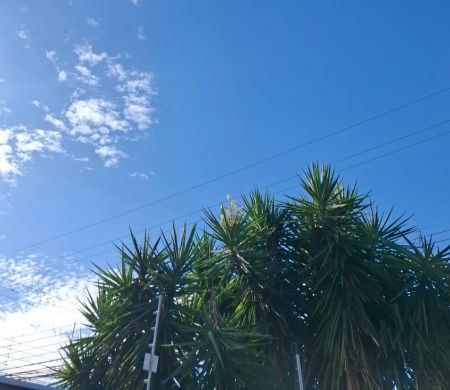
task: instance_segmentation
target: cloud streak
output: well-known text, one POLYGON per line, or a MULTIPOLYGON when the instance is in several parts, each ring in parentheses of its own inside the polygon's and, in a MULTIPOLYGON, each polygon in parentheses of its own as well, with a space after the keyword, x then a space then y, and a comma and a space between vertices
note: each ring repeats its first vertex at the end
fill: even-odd
MULTIPOLYGON (((130 172, 130 177, 135 178, 137 178, 145 180, 150 180, 150 176, 144 173, 140 172, 132 172, 131 174, 130 172)), ((155 172, 150 172, 150 175, 153 175, 154 173, 155 172)))
POLYGON ((146 37, 143 26, 138 26, 137 31, 137 37, 140 41, 144 41, 146 38, 146 37))

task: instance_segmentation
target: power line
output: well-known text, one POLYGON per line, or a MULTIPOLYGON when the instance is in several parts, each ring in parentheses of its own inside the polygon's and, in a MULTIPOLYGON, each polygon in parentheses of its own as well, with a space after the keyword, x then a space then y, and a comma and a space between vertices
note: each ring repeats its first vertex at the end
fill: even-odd
MULTIPOLYGON (((364 160, 356 164, 354 164, 343 169, 340 170, 343 171, 359 166, 369 163, 405 150, 416 146, 436 139, 444 136, 450 134, 450 130, 448 130, 422 140, 409 144, 386 153, 381 154, 372 158, 364 160)), ((42 362, 32 363, 17 367, 9 367, 6 369, 19 369, 24 367, 31 366, 48 363, 60 360, 61 359, 55 359, 42 362)), ((26 372, 12 373, 6 375, 16 375, 18 374, 31 372, 33 371, 24 371, 26 372)), ((450 229, 446 229, 434 234, 438 234, 450 231, 450 229)), ((294 188, 297 188, 297 186, 293 186, 281 191, 287 191, 294 188)), ((362 154, 360 153, 356 153, 351 157, 362 154)), ((397 139, 403 139, 406 137, 398 137, 397 139)), ((444 239, 436 242, 444 241, 450 239, 444 239)), ((373 150, 378 147, 373 147, 369 150, 373 150)), ((383 143, 385 145, 393 142, 383 143)), ((346 158, 339 160, 342 161, 348 158, 346 158)), ((292 179, 292 177, 288 179, 292 179)))
POLYGON ((9 344, 5 346, 0 347, 0 348, 8 352, 5 354, 0 354, 0 356, 4 356, 10 354, 22 353, 26 353, 29 351, 35 350, 39 350, 50 353, 54 352, 46 348, 48 347, 52 347, 60 345, 65 343, 68 341, 62 337, 61 335, 61 339, 57 342, 43 345, 23 344, 25 343, 19 344, 25 346, 25 349, 15 349, 16 345, 17 344, 9 344))
POLYGON ((71 327, 73 328, 74 324, 67 324, 69 325, 59 326, 61 327, 50 328, 32 332, 27 333, 15 336, 4 338, 0 338, 0 342, 2 340, 9 340, 16 341, 12 339, 14 339, 36 334, 43 333, 53 332, 57 330, 66 328, 71 327))
MULTIPOLYGON (((8 377, 15 378, 21 380, 29 381, 33 379, 49 377, 55 376, 53 372, 42 373, 49 370, 54 370, 59 368, 62 366, 54 366, 27 370, 22 371, 13 373, 8 373, 4 372, 0 373, 2 377, 8 377), (31 375, 23 376, 26 374, 30 374, 31 375), (42 374, 37 374, 40 373, 42 374)), ((38 382, 34 382, 32 383, 36 383, 38 382)))
MULTIPOLYGON (((449 130, 425 139, 405 146, 394 150, 374 157, 352 165, 341 170, 343 171, 377 160, 394 154, 404 150, 430 141, 446 135, 450 133, 450 130, 449 130)), ((387 145, 417 134, 420 132, 436 127, 439 125, 449 121, 446 121, 418 130, 414 132, 409 135, 398 137, 394 139, 384 143, 357 153, 350 156, 345 157, 337 161, 341 162, 347 159, 351 158, 387 145)), ((298 177, 294 176, 277 182, 277 184, 290 180, 298 177)), ((297 186, 293 186, 281 191, 287 191, 291 189, 297 188, 297 186)))
POLYGON ((365 119, 331 132, 327 134, 289 148, 256 161, 199 183, 185 188, 168 195, 155 200, 116 214, 111 216, 58 235, 36 242, 16 250, 11 253, 12 254, 36 247, 80 232, 111 221, 121 217, 152 206, 194 190, 208 185, 249 169, 273 160, 287 154, 291 153, 304 147, 309 146, 345 132, 362 125, 376 120, 441 94, 450 90, 450 86, 421 97, 365 119))
MULTIPOLYGON (((331 162, 333 164, 341 163, 345 161, 359 156, 376 150, 392 144, 409 138, 425 132, 443 125, 450 122, 450 118, 419 129, 411 132, 399 137, 394 138, 390 140, 377 145, 349 155, 331 162)), ((147 230, 149 231, 180 219, 182 219, 188 216, 197 215, 201 213, 205 208, 200 209, 152 226, 135 231, 135 233, 140 233, 147 230)), ((71 256, 77 254, 79 254, 104 245, 109 244, 124 238, 129 238, 129 234, 113 239, 89 246, 89 247, 80 249, 70 253, 71 256)), ((281 180, 279 180, 264 187, 266 189, 298 178, 294 175, 281 180)), ((90 259, 102 254, 109 253, 116 249, 110 249, 108 250, 97 253, 86 258, 86 260, 90 259)), ((207 206, 206 209, 220 206, 223 202, 218 202, 214 204, 207 206)), ((63 260, 67 257, 65 256, 61 256, 56 258, 63 260)), ((197 220, 192 223, 200 222, 197 220)))
POLYGON ((446 230, 442 230, 435 233, 432 234, 434 235, 439 235, 445 233, 450 232, 450 229, 444 229, 446 230))
MULTIPOLYGON (((140 229, 134 233, 140 233, 145 231, 149 231, 153 230, 157 228, 173 222, 193 215, 197 215, 203 211, 203 208, 188 213, 178 217, 170 219, 155 225, 149 226, 151 227, 140 229)), ((115 241, 121 240, 121 239, 129 237, 129 232, 127 235, 123 235, 119 237, 98 243, 86 248, 81 249, 74 252, 70 252, 67 256, 63 257, 71 256, 88 251, 95 248, 109 244, 115 241)), ((209 208, 219 206, 223 202, 219 202, 213 205, 209 206, 209 208)))
MULTIPOLYGON (((373 151, 389 145, 417 135, 450 122, 450 118, 449 119, 424 127, 402 136, 393 139, 375 146, 336 160, 332 161, 332 164, 336 164, 373 151)), ((105 241, 71 252, 64 256, 59 257, 62 259, 82 253, 106 245, 124 238, 128 238, 129 234, 128 234, 105 241)), ((172 222, 201 213, 204 209, 203 207, 202 209, 196 210, 175 218, 170 219, 144 229, 137 230, 135 233, 141 233, 146 230, 152 230, 172 222)), ((264 188, 269 188, 282 183, 296 178, 296 176, 291 176, 288 178, 268 185, 264 188)), ((221 202, 218 202, 206 208, 210 208, 220 206, 221 202)), ((101 252, 100 254, 111 252, 109 250, 106 252, 101 252)))
MULTIPOLYGON (((40 350, 48 352, 52 352, 45 348, 59 345, 63 344, 68 341, 64 339, 61 339, 60 341, 53 343, 41 345, 25 344, 23 343, 17 345, 25 345, 25 349, 18 350, 18 349, 13 348, 11 344, 9 344, 5 346, 0 347, 0 349, 9 350, 13 353, 27 353, 27 351, 36 350, 40 350)), ((6 354, 0 354, 0 356, 4 356, 6 354)), ((15 347, 17 344, 14 344, 15 347)))
POLYGON ((4 355, 0 355, 4 360, 0 363, 8 367, 11 362, 16 362, 33 363, 36 357, 41 359, 45 357, 46 358, 50 359, 50 357, 58 356, 60 359, 59 350, 60 349, 56 349, 52 351, 45 352, 45 349, 43 353, 32 354, 25 352, 20 352, 25 356, 17 357, 14 350, 10 353, 4 355))
MULTIPOLYGON (((0 354, 0 357, 6 358, 5 363, 4 362, 5 368, 2 370, 13 370, 29 366, 40 365, 47 362, 60 361, 61 359, 61 355, 56 359, 51 359, 51 355, 52 356, 58 355, 59 349, 51 351, 45 348, 48 347, 55 346, 56 345, 60 347, 64 344, 64 340, 60 340, 60 342, 56 343, 42 345, 38 346, 34 346, 23 350, 18 350, 14 348, 10 345, 0 347, 0 351, 2 349, 8 351, 6 354, 0 354), (39 362, 33 361, 34 358, 41 357, 48 356, 46 362, 39 362), (23 364, 19 366, 16 363, 14 367, 10 367, 9 365, 11 362, 23 362, 28 364, 23 364), (38 350, 47 351, 42 353, 32 354, 30 352, 31 350, 38 350), (26 356, 17 357, 21 354, 26 356)), ((59 337, 63 337, 62 333, 59 337)), ((17 345, 14 343, 14 347, 17 345)))
MULTIPOLYGON (((49 308, 46 309, 46 310, 53 313, 57 314, 58 316, 62 316, 68 318, 73 319, 73 316, 68 314, 70 311, 60 307, 60 311, 56 311, 49 308)), ((18 297, 12 297, 2 293, 0 293, 0 296, 2 296, 6 298, 11 301, 17 301, 21 299, 18 297)), ((37 297, 45 297, 46 295, 47 294, 43 293, 41 288, 41 293, 39 296, 38 294, 34 295, 35 299, 37 297)), ((20 296, 19 292, 12 288, 8 289, 8 290, 13 292, 17 295, 20 296)), ((29 303, 31 306, 35 305, 35 302, 32 302, 29 298, 25 298, 29 303)))
POLYGON ((446 131, 438 134, 425 139, 405 146, 386 153, 380 155, 359 163, 354 164, 343 169, 340 170, 343 171, 354 168, 367 163, 395 154, 399 152, 413 147, 423 143, 431 141, 449 134, 450 130, 446 131))
POLYGON ((1 376, 15 378, 22 380, 26 380, 29 381, 33 379, 52 377, 54 376, 54 371, 62 367, 61 365, 53 365, 41 368, 25 370, 21 371, 8 373, 3 371, 1 376), (45 372, 47 369, 47 373, 45 372), (29 374, 26 376, 24 375, 29 374))
MULTIPOLYGON (((37 365, 41 365, 58 361, 61 361, 61 358, 57 358, 59 359, 52 359, 44 361, 37 362, 35 363, 31 363, 19 366, 11 367, 7 367, 6 369, 9 370, 20 369, 26 367, 31 367, 37 365)), ((3 371, 5 370, 5 368, 1 370, 3 371)))
POLYGON ((52 338, 73 334, 76 332, 91 329, 87 327, 83 327, 85 328, 79 328, 74 331, 69 331, 61 333, 57 335, 53 335, 44 337, 37 338, 30 340, 25 341, 17 342, 14 340, 12 340, 14 337, 7 339, 2 339, 5 340, 9 340, 12 342, 14 342, 14 345, 30 344, 31 343, 37 341, 45 340, 51 338, 52 338))
MULTIPOLYGON (((42 381, 37 382, 35 379, 53 377, 55 373, 51 372, 44 374, 40 374, 23 376, 23 374, 27 374, 40 372, 46 369, 46 368, 42 369, 31 370, 20 372, 17 375, 16 373, 3 375, 6 377, 16 378, 20 380, 24 380, 29 381, 33 380, 33 383, 38 383, 47 385, 49 383, 42 381)), ((48 367, 47 369, 55 370, 56 369, 61 368, 61 366, 51 366, 53 367, 48 367)))
MULTIPOLYGON (((55 314, 59 316, 65 317, 70 319, 74 318, 71 315, 67 314, 69 312, 66 310, 62 309, 63 311, 56 311, 50 308, 46 308, 47 311, 55 314), (65 314, 63 313, 64 310, 65 314)), ((18 301, 22 298, 18 297, 11 297, 0 293, 0 296, 3 296, 7 298, 12 301, 18 301)), ((25 298, 29 303, 32 307, 35 303, 29 300, 29 298, 25 298)), ((40 295, 35 295, 35 297, 40 297, 45 296, 45 293, 40 295)))
POLYGON ((448 241, 450 240, 450 236, 449 238, 442 239, 435 241, 435 243, 439 243, 443 242, 448 241))
POLYGON ((377 145, 373 147, 368 148, 345 157, 332 161, 331 165, 332 164, 340 163, 342 162, 359 156, 381 148, 412 137, 425 132, 443 125, 449 123, 450 119, 449 119, 424 127, 412 132, 406 134, 402 136, 397 137, 383 143, 377 145))
POLYGON ((8 364, 14 361, 22 361, 27 363, 31 363, 30 358, 41 357, 41 358, 45 356, 58 354, 59 350, 58 349, 56 350, 50 351, 41 353, 31 354, 22 351, 22 352, 25 356, 21 357, 17 357, 14 353, 19 353, 15 351, 14 352, 10 354, 0 355, 1 358, 2 356, 5 360, 3 361, 8 364))
MULTIPOLYGON (((450 122, 450 120, 445 120, 414 131, 403 136, 398 137, 361 151, 339 159, 332 162, 333 163, 339 163, 389 145, 402 140, 406 139, 442 125, 443 124, 450 122)), ((380 155, 345 168, 341 170, 344 171, 390 155, 397 153, 401 151, 445 135, 449 132, 444 132, 426 139, 380 155)), ((266 188, 298 178, 294 175, 282 180, 280 180, 265 187, 266 188)), ((114 251, 114 248, 90 256, 87 259, 95 258, 96 256, 114 251)), ((191 215, 196 214, 201 210, 198 210, 184 215, 191 215)), ((280 192, 296 188, 296 186, 293 186, 278 192, 280 192)), ((87 248, 76 251, 76 253, 81 253, 89 248, 87 248)), ((155 227, 160 226, 167 222, 163 223, 150 228, 151 229, 155 227)), ((97 245, 92 245, 89 249, 96 246, 97 245)), ((193 222, 193 223, 198 222, 198 220, 193 222)))

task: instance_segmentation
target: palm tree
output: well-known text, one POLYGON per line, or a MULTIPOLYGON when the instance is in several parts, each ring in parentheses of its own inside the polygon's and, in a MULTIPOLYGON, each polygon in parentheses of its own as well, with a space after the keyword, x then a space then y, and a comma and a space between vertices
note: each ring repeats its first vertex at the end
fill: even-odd
POLYGON ((367 195, 358 193, 356 187, 346 187, 330 167, 314 164, 300 178, 301 195, 279 201, 269 194, 255 190, 243 199, 241 208, 233 199, 217 213, 205 211, 204 228, 173 228, 170 235, 161 234, 154 242, 146 235, 141 246, 132 233, 132 247, 120 246, 121 261, 118 267, 97 268, 98 283, 96 296, 90 295, 83 306, 83 313, 92 331, 92 336, 71 340, 63 351, 64 366, 57 374, 63 387, 82 389, 142 388, 144 376, 142 361, 152 336, 151 331, 158 295, 164 296, 158 347, 159 365, 154 384, 157 389, 297 389, 294 354, 301 353, 306 389, 313 389, 444 389, 450 379, 450 287, 449 248, 439 250, 430 238, 417 247, 410 237, 413 232, 406 219, 392 219, 392 213, 380 214, 367 195))

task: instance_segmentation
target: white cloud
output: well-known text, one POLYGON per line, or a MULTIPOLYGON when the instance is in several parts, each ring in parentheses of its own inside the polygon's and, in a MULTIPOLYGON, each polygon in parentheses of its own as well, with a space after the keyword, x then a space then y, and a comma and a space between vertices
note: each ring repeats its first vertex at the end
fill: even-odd
POLYGON ((65 129, 66 131, 66 126, 63 121, 55 117, 53 114, 49 113, 45 115, 44 120, 48 122, 53 125, 56 129, 64 131, 65 129))
POLYGON ((138 26, 137 31, 137 37, 139 40, 144 41, 146 39, 146 35, 145 35, 143 26, 138 26))
POLYGON ((120 81, 124 81, 127 77, 127 73, 122 65, 118 63, 114 62, 109 62, 108 65, 108 69, 107 74, 111 77, 115 78, 120 81))
POLYGON ((82 100, 78 100, 71 104, 65 114, 71 125, 74 127, 81 125, 92 125, 98 127, 105 126, 115 130, 124 130, 126 123, 122 120, 121 120, 114 104, 104 99, 95 99, 82 100))
POLYGON ((49 130, 45 130, 45 137, 40 135, 41 130, 33 130, 18 126, 8 130, 13 131, 8 141, 1 146, 0 157, 1 161, 0 178, 7 181, 22 174, 25 162, 32 160, 34 156, 62 152, 62 141, 74 141, 92 147, 94 152, 102 159, 106 167, 116 166, 127 154, 120 145, 123 140, 137 139, 129 136, 130 132, 143 131, 156 122, 154 118, 154 109, 151 100, 156 93, 153 87, 153 77, 151 73, 128 68, 124 63, 120 55, 113 55, 100 51, 95 51, 89 41, 74 47, 74 57, 72 62, 65 58, 63 71, 56 50, 45 50, 45 55, 57 72, 57 81, 71 80, 66 86, 73 88, 68 97, 68 102, 58 109, 59 114, 36 99, 31 104, 43 110, 42 120, 48 123, 49 130))
POLYGON ((0 145, 3 144, 7 144, 11 136, 12 132, 12 130, 10 129, 0 129, 0 145))
POLYGON ((106 145, 96 149, 95 151, 104 161, 104 165, 107 167, 111 167, 117 165, 121 159, 128 157, 125 153, 118 149, 114 146, 110 146, 106 145))
POLYGON ((58 81, 66 81, 67 79, 67 72, 65 71, 59 71, 58 76, 58 81))
MULTIPOLYGON (((144 173, 138 172, 132 172, 131 174, 130 172, 130 177, 134 178, 138 178, 146 180, 150 180, 150 176, 144 173)), ((153 175, 154 173, 155 172, 150 172, 150 175, 153 175)))
POLYGON ((4 83, 7 81, 5 79, 1 78, 0 79, 0 83, 4 83))
POLYGON ((141 130, 149 127, 153 122, 152 114, 153 108, 150 104, 150 96, 155 93, 151 87, 152 77, 151 73, 144 73, 132 72, 126 81, 119 88, 126 94, 123 96, 124 102, 124 115, 127 120, 135 123, 141 130))
POLYGON ((45 54, 47 59, 53 63, 54 63, 58 60, 57 56, 56 51, 52 50, 45 50, 45 54))
POLYGON ((0 116, 9 114, 13 111, 6 105, 6 102, 2 100, 0 100, 0 116))
POLYGON ((15 156, 13 149, 8 143, 11 137, 12 131, 9 129, 0 129, 0 175, 6 180, 10 182, 14 180, 14 177, 21 174, 18 163, 15 156))
POLYGON ((92 86, 96 86, 98 83, 98 77, 92 74, 92 72, 90 69, 83 65, 76 65, 75 68, 79 74, 78 79, 87 84, 92 86))
MULTIPOLYGON (((95 294, 92 277, 74 259, 66 258, 64 262, 41 255, 29 255, 18 258, 0 258, 0 277, 2 281, 0 300, 2 307, 0 314, 0 328, 2 332, 0 342, 0 356, 7 356, 7 359, 1 359, 0 366, 2 372, 6 371, 10 373, 19 372, 22 365, 26 364, 28 369, 45 369, 46 364, 40 362, 59 359, 59 349, 73 333, 73 329, 85 329, 80 323, 84 322, 80 312, 78 299, 85 299, 87 288, 95 294)), ((87 334, 88 330, 83 330, 83 334, 87 334)), ((55 361, 55 366, 59 363, 55 361)))
POLYGON ((28 33, 25 29, 21 28, 20 30, 19 28, 16 32, 17 37, 23 40, 27 40, 28 38, 28 33))
POLYGON ((31 104, 36 107, 45 111, 46 112, 50 111, 48 106, 43 104, 39 101, 35 99, 35 100, 32 101, 31 104))
POLYGON ((51 131, 39 129, 32 131, 26 131, 18 132, 15 137, 16 139, 15 147, 19 158, 23 161, 28 161, 32 158, 32 154, 37 152, 41 153, 47 151, 51 153, 62 153, 61 140, 61 134, 56 131, 51 131))
POLYGON ((32 159, 34 155, 44 155, 47 153, 60 153, 63 151, 61 143, 62 138, 60 133, 56 131, 51 131, 39 129, 35 129, 31 130, 23 126, 9 128, 0 128, 0 176, 7 182, 14 185, 16 177, 22 175, 25 164, 32 159))
POLYGON ((68 77, 68 75, 66 71, 61 69, 59 65, 59 59, 57 54, 56 51, 52 50, 45 50, 45 55, 48 60, 53 64, 57 73, 57 80, 60 81, 66 81, 68 77))
MULTIPOLYGON (((19 256, 15 258, 10 258, 0 257, 0 276, 3 282, 1 286, 13 291, 20 296, 26 296, 28 302, 35 303, 41 303, 43 297, 37 293, 45 293, 51 295, 53 288, 60 288, 69 284, 76 284, 81 277, 85 283, 87 274, 84 267, 76 263, 74 259, 69 258, 65 258, 63 262, 47 256, 35 254, 24 256, 19 256)), ((0 319, 4 313, 0 311, 0 319)))
POLYGON ((91 27, 96 28, 100 27, 98 26, 100 25, 98 20, 94 18, 90 17, 86 19, 86 23, 91 27))
POLYGON ((74 161, 83 162, 88 162, 91 160, 87 157, 75 157, 74 155, 73 159, 74 161))
POLYGON ((84 44, 75 46, 74 53, 78 56, 80 63, 87 63, 94 66, 107 59, 108 56, 105 52, 101 53, 94 53, 92 49, 92 45, 88 43, 84 43, 84 44))
POLYGON ((152 74, 142 72, 142 73, 135 72, 131 72, 130 77, 120 88, 123 90, 127 91, 131 94, 135 94, 143 92, 152 92, 151 84, 152 78, 152 74))
POLYGON ((138 5, 142 0, 131 0, 131 1, 134 5, 138 5))
POLYGON ((16 136, 17 142, 17 148, 18 152, 24 156, 28 156, 23 158, 27 160, 31 157, 27 157, 33 152, 42 152, 44 148, 44 144, 39 140, 33 138, 30 134, 26 133, 21 133, 16 136))
POLYGON ((152 110, 147 99, 140 96, 135 96, 131 95, 125 97, 125 108, 124 113, 126 119, 135 122, 138 126, 139 129, 145 129, 152 124, 151 114, 152 110))

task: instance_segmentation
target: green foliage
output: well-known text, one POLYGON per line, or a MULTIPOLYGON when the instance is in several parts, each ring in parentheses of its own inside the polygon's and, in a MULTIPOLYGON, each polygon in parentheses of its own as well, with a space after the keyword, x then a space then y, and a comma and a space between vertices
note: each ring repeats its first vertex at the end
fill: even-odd
POLYGON ((205 230, 198 232, 196 227, 173 229, 170 235, 163 234, 152 243, 146 234, 141 246, 132 234, 132 247, 120 247, 121 261, 119 267, 96 268, 98 281, 97 294, 83 302, 83 313, 92 331, 92 336, 72 340, 63 350, 64 366, 58 373, 62 387, 73 389, 141 389, 145 375, 142 369, 143 358, 152 337, 151 331, 158 295, 163 295, 163 301, 158 351, 159 365, 154 384, 157 389, 297 389, 294 354, 301 353, 306 389, 342 390, 387 389, 445 390, 450 379, 450 248, 440 249, 429 239, 416 246, 409 237, 413 232, 404 219, 392 219, 392 213, 381 214, 366 195, 358 193, 356 187, 345 187, 331 168, 312 165, 300 180, 301 194, 281 202, 256 190, 242 200, 242 207, 229 197, 229 206, 222 206, 218 215, 211 211, 205 211, 205 230))

